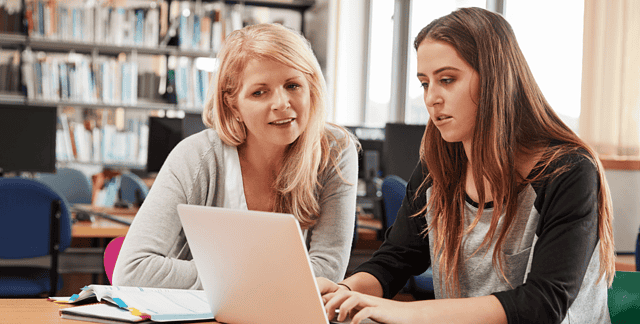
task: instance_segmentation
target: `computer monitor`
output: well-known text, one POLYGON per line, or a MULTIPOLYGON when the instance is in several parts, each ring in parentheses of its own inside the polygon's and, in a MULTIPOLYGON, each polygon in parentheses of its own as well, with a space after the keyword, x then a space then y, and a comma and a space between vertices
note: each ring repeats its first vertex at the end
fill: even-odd
POLYGON ((346 128, 354 134, 358 139, 361 146, 361 150, 358 157, 359 161, 359 172, 358 177, 361 179, 369 180, 375 177, 384 177, 383 154, 383 148, 385 133, 384 128, 366 127, 359 127, 347 126, 346 128))
POLYGON ((53 173, 56 169, 56 139, 57 111, 56 107, 26 105, 0 105, 0 173, 11 172, 44 172, 53 173))
POLYGON ((183 138, 185 138, 206 129, 208 127, 204 123, 202 119, 202 113, 185 113, 182 128, 183 138))
POLYGON ((384 156, 383 162, 385 171, 385 175, 396 175, 408 181, 420 158, 419 153, 421 142, 425 131, 426 125, 414 125, 395 123, 387 123, 385 127, 384 156))
POLYGON ((147 163, 146 172, 158 172, 171 151, 182 139, 182 131, 183 119, 179 118, 149 117, 149 133, 147 163))

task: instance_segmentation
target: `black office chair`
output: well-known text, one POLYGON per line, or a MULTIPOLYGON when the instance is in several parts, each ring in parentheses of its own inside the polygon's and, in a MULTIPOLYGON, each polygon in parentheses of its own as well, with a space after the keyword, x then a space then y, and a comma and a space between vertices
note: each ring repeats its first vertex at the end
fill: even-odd
POLYGON ((54 296, 58 290, 62 288, 62 281, 58 272, 58 255, 71 245, 71 218, 68 204, 65 198, 45 184, 36 180, 21 178, 0 178, 0 214, 2 225, 0 225, 0 259, 26 259, 51 255, 50 267, 28 266, 0 266, 0 297, 33 297, 54 296))

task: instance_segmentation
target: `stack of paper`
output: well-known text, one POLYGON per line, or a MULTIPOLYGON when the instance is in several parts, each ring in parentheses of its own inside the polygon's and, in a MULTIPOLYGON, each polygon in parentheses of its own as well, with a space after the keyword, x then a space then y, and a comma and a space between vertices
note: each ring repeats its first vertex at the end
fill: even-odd
POLYGON ((61 318, 107 323, 111 323, 119 321, 130 322, 137 322, 147 320, 162 322, 172 321, 205 320, 214 318, 203 290, 170 289, 131 287, 100 285, 91 285, 83 288, 81 292, 70 297, 51 297, 50 299, 56 302, 73 304, 94 298, 100 301, 107 301, 108 303, 86 305, 66 308, 60 310, 61 318))

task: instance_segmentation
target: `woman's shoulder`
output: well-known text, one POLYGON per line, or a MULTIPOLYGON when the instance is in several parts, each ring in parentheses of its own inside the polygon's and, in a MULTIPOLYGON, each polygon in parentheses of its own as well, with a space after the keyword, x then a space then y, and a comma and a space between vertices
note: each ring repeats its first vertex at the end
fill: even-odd
POLYGON ((341 126, 331 123, 326 123, 325 126, 325 134, 330 136, 331 139, 332 137, 332 141, 337 141, 349 139, 353 140, 357 140, 354 135, 345 128, 341 126))
POLYGON ((586 149, 582 147, 576 147, 568 145, 565 143, 554 143, 549 147, 550 157, 545 161, 540 161, 536 167, 538 169, 546 175, 555 174, 561 174, 566 172, 579 173, 596 173, 597 169, 596 158, 586 149))
POLYGON ((359 143, 356 137, 345 128, 328 122, 325 126, 325 130, 324 135, 328 142, 330 147, 335 149, 339 149, 343 152, 348 151, 352 151, 355 153, 359 143))
POLYGON ((203 164, 201 163, 210 164, 206 161, 217 160, 216 156, 222 156, 224 144, 219 137, 216 131, 212 129, 207 129, 192 135, 179 142, 169 155, 166 161, 173 161, 173 167, 194 164, 203 164))
POLYGON ((211 150, 222 150, 223 144, 218 134, 214 129, 209 128, 189 136, 183 139, 175 148, 179 148, 187 153, 189 151, 196 152, 204 150, 206 151, 211 150))
POLYGON ((584 189, 588 187, 597 188, 599 181, 599 171, 596 158, 585 148, 559 144, 560 145, 550 146, 550 151, 547 158, 539 161, 529 178, 535 190, 558 190, 560 187, 562 191, 581 188, 584 189))

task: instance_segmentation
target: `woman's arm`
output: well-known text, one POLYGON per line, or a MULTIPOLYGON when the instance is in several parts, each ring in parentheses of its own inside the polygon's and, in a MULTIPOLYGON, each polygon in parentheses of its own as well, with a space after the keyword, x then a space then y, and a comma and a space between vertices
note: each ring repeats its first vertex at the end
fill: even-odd
POLYGON ((385 240, 379 249, 373 254, 372 258, 355 269, 354 273, 365 272, 375 277, 381 286, 383 292, 382 297, 391 298, 405 286, 407 280, 413 275, 418 275, 424 272, 431 264, 431 260, 428 239, 421 233, 427 226, 425 216, 412 217, 426 204, 425 194, 416 191, 424 179, 423 167, 419 162, 408 183, 405 197, 394 223, 385 234, 385 240))
POLYGON ((201 162, 205 158, 215 159, 211 149, 211 142, 216 142, 205 136, 206 132, 182 142, 171 152, 156 179, 149 193, 134 220, 127 234, 117 260, 113 276, 113 285, 193 289, 202 288, 176 209, 178 204, 183 203, 205 205, 214 200, 215 178, 210 179, 209 172, 203 171, 201 165, 216 166, 216 161, 201 162))
MULTIPOLYGON (((454 323, 507 324, 507 319, 503 307, 494 295, 468 298, 429 300, 423 301, 405 302, 386 299, 344 289, 339 289, 335 292, 323 295, 323 299, 325 303, 325 308, 330 320, 335 318, 336 310, 340 310, 336 320, 343 321, 348 317, 352 319, 351 324, 357 324, 367 318, 383 323, 409 324, 426 323, 454 323)), ((356 287, 360 286, 370 279, 364 278, 358 282, 354 280, 348 281, 356 287)))
POLYGON ((347 147, 343 150, 339 163, 340 175, 334 168, 326 173, 326 179, 323 184, 319 200, 321 214, 318 221, 311 230, 309 253, 313 270, 316 277, 324 277, 336 282, 343 279, 348 265, 354 232, 356 209, 358 159, 355 144, 350 141, 347 147))
POLYGON ((608 317, 606 285, 602 281, 595 285, 599 262, 597 250, 598 238, 598 205, 597 201, 598 183, 597 171, 594 165, 587 159, 578 155, 572 155, 564 158, 550 166, 548 172, 565 165, 571 167, 556 177, 548 178, 541 183, 533 184, 538 196, 535 203, 536 210, 540 213, 540 223, 536 232, 538 238, 535 244, 530 269, 525 283, 510 290, 494 293, 505 309, 510 323, 559 323, 567 316, 569 309, 578 299, 581 290, 588 290, 590 296, 582 297, 580 312, 587 314, 594 321, 599 321, 600 316, 608 317), (586 275, 588 268, 592 269, 587 279, 586 275))

